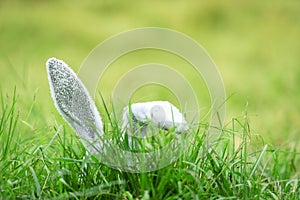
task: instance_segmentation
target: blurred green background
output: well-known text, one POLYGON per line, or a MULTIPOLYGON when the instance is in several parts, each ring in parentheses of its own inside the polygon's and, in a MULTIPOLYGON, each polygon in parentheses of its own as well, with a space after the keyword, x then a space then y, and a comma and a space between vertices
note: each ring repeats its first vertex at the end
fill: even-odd
MULTIPOLYGON (((300 1, 294 0, 240 1, 236 0, 218 1, 214 0, 204 2, 195 0, 181 1, 177 0, 157 1, 135 1, 131 0, 125 1, 118 0, 114 1, 37 1, 32 0, 24 1, 2 1, 0 3, 0 88, 3 94, 11 94, 15 85, 17 86, 18 100, 18 107, 22 122, 32 129, 41 130, 46 126, 53 124, 53 120, 57 113, 51 100, 45 67, 46 60, 50 57, 56 57, 64 60, 76 71, 92 49, 101 42, 111 36, 121 32, 135 28, 154 26, 173 29, 192 37, 206 49, 218 67, 223 78, 228 98, 227 105, 227 123, 234 117, 243 116, 248 101, 248 111, 252 133, 261 135, 268 141, 278 145, 297 144, 300 140, 300 41, 300 1)), ((156 56, 155 52, 145 51, 141 57, 141 64, 156 56)), ((171 64, 175 62, 172 58, 162 56, 164 61, 171 64)), ((208 99, 208 91, 200 91, 200 97, 203 93, 203 99, 208 99)), ((105 93, 109 93, 109 89, 103 91, 105 93)), ((156 89, 149 87, 149 91, 156 89)))

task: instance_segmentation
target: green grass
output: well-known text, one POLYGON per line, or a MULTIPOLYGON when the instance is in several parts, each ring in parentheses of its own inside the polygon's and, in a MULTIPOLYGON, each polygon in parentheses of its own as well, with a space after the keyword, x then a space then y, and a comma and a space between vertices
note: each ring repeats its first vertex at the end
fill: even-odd
POLYGON ((31 137, 19 137, 25 125, 18 117, 15 91, 13 97, 7 97, 1 96, 0 141, 0 189, 1 199, 66 199, 70 198, 75 199, 180 199, 299 199, 300 194, 299 161, 299 152, 293 151, 282 151, 264 143, 261 138, 251 134, 247 113, 241 118, 235 118, 223 128, 220 140, 212 149, 208 150, 203 147, 207 126, 202 125, 187 153, 183 155, 174 163, 162 169, 152 172, 138 174, 125 172, 111 168, 100 163, 98 157, 87 155, 85 149, 79 140, 66 124, 54 123, 46 130, 28 133, 31 137), (234 137, 241 137, 241 143, 236 143, 234 137))

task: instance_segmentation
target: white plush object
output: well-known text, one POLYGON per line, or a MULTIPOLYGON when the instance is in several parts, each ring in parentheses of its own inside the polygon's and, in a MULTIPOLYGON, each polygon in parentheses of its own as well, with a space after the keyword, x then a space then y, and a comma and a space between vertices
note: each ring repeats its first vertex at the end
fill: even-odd
MULTIPOLYGON (((101 137, 103 134, 103 126, 101 118, 93 100, 90 96, 87 90, 81 81, 73 71, 64 61, 53 58, 49 58, 46 64, 48 75, 48 80, 50 85, 50 89, 56 108, 63 117, 81 138, 86 148, 90 153, 95 154, 106 151, 104 142, 101 137)), ((144 138, 148 133, 148 126, 152 125, 158 128, 168 129, 175 128, 175 132, 183 132, 189 130, 185 119, 176 107, 167 101, 154 101, 152 102, 136 103, 131 105, 129 110, 128 107, 124 108, 123 117, 123 122, 122 127, 124 132, 132 133, 135 134, 130 127, 138 128, 138 124, 143 123, 145 128, 142 132, 144 138)))
MULTIPOLYGON (((180 133, 188 131, 188 126, 186 120, 182 114, 174 105, 167 101, 153 101, 151 102, 135 103, 128 106, 124 108, 123 113, 123 119, 122 130, 124 134, 127 134, 128 138, 128 144, 131 149, 136 147, 140 148, 140 144, 134 144, 132 138, 133 136, 137 138, 141 138, 143 139, 152 134, 153 130, 150 128, 159 128, 169 130, 173 128, 176 133, 180 133)), ((158 132, 155 129, 154 132, 158 132)), ((125 135, 122 136, 125 138, 125 135)))
MULTIPOLYGON (((138 127, 142 122, 146 126, 148 124, 156 127, 161 128, 168 130, 175 127, 175 131, 179 133, 184 132, 188 130, 188 126, 186 120, 182 114, 174 105, 167 101, 153 101, 151 102, 135 103, 128 106, 124 109, 123 114, 123 123, 122 128, 130 132, 137 131, 138 127)), ((141 131, 144 136, 148 130, 143 129, 145 130, 141 131)))

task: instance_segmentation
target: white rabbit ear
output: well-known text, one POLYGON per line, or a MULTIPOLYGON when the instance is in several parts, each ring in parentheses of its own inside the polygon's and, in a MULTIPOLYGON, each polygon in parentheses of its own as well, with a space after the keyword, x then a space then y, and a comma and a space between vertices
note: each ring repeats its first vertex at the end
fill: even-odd
POLYGON ((100 137, 103 133, 103 127, 102 123, 101 118, 97 109, 94 102, 90 96, 87 90, 81 81, 73 71, 68 66, 64 61, 54 58, 50 58, 46 63, 47 73, 48 71, 48 79, 53 100, 59 112, 63 117, 75 131, 79 135, 87 149, 92 153, 96 153, 100 151, 100 148, 103 148, 103 143, 100 137))

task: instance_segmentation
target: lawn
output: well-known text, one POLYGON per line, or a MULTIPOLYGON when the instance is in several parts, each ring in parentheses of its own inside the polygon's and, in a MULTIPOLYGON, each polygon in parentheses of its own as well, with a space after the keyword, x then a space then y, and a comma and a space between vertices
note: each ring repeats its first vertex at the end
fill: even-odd
MULTIPOLYGON (((58 198, 147 199, 300 199, 299 174, 299 150, 300 70, 300 3, 294 0, 282 1, 248 1, 240 2, 235 0, 202 2, 193 1, 105 1, 101 2, 87 1, 76 1, 71 4, 67 1, 4 1, 0 1, 0 81, 1 101, 0 124, 0 182, 1 198, 6 199, 58 198), (125 172, 102 165, 97 157, 87 155, 84 147, 74 132, 57 112, 50 95, 45 63, 49 57, 56 57, 64 60, 77 72, 83 61, 97 45, 113 35, 132 29, 143 27, 160 27, 172 29, 188 35, 204 47, 218 67, 227 93, 225 123, 221 130, 222 138, 213 150, 206 150, 203 146, 208 126, 205 120, 200 125, 200 130, 192 130, 197 135, 194 139, 194 145, 174 163, 160 170, 138 174, 125 172)), ((161 63, 174 67, 190 80, 201 100, 200 105, 201 117, 210 111, 210 97, 202 78, 195 75, 188 65, 177 57, 164 52, 147 49, 131 53, 114 62, 101 81, 98 90, 108 103, 114 83, 133 66, 154 62, 161 63)), ((138 89, 133 100, 144 100, 166 99, 177 104, 176 96, 158 85, 151 85, 138 89)), ((95 99, 104 121, 110 121, 105 110, 98 95, 95 99)))

